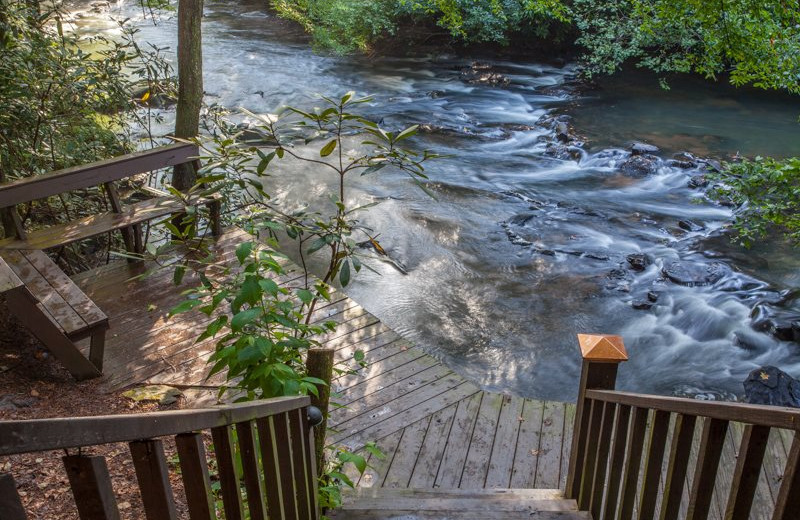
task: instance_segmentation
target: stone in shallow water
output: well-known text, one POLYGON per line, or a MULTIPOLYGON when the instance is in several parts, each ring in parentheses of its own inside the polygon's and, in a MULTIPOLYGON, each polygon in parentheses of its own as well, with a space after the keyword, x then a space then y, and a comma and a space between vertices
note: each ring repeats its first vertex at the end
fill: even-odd
POLYGON ((620 163, 619 169, 624 175, 638 178, 653 174, 657 172, 661 161, 655 156, 647 154, 643 155, 633 155, 621 164, 620 163))
POLYGON ((659 152, 659 148, 656 146, 639 142, 635 142, 631 147, 631 154, 635 155, 651 154, 659 152))
POLYGON ((704 230, 704 226, 693 221, 686 219, 688 220, 680 220, 678 223, 679 227, 687 231, 696 232, 704 230))
POLYGON ((629 264, 633 270, 638 271, 643 271, 652 263, 652 259, 647 255, 643 253, 635 253, 627 255, 626 259, 629 264))
POLYGON ((676 261, 665 265, 662 270, 663 275, 671 281, 678 284, 688 286, 699 286, 712 285, 721 279, 730 269, 724 264, 720 263, 710 263, 710 264, 676 261))
POLYGON ((751 372, 743 384, 745 392, 745 401, 749 403, 800 408, 800 382, 776 367, 772 366, 764 366, 751 372))

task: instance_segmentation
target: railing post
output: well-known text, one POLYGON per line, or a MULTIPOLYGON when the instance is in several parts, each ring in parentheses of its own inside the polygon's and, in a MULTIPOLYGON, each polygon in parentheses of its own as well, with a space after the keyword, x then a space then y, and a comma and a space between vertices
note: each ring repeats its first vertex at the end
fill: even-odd
MULTIPOLYGON (((595 334, 579 334, 578 338, 583 360, 581 376, 572 441, 565 494, 567 498, 577 499, 582 477, 583 463, 586 453, 586 447, 590 434, 597 434, 600 432, 589 432, 589 403, 585 396, 587 389, 615 390, 617 371, 619 363, 628 359, 622 336, 595 334)), ((592 479, 592 474, 587 477, 592 479)))
POLYGON ((308 350, 306 365, 308 375, 324 381, 325 385, 317 385, 318 395, 311 395, 311 405, 319 409, 322 414, 321 422, 316 424, 313 430, 315 451, 315 465, 318 476, 325 472, 325 444, 328 414, 329 416, 330 386, 332 382, 335 348, 313 348, 308 350))

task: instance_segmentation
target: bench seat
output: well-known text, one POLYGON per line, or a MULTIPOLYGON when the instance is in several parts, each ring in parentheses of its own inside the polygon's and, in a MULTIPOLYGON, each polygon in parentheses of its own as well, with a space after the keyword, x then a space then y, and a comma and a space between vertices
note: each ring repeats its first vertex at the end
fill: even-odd
POLYGON ((124 206, 122 212, 109 212, 77 219, 69 222, 34 231, 27 232, 25 239, 14 237, 0 240, 0 250, 44 250, 69 244, 108 232, 121 229, 175 213, 185 212, 187 206, 206 205, 212 205, 218 202, 218 197, 207 197, 191 200, 186 204, 173 198, 161 197, 146 200, 124 206))
POLYGON ((26 286, 38 303, 37 307, 68 337, 73 340, 78 340, 89 336, 98 329, 108 329, 108 318, 52 260, 42 250, 10 250, 0 252, 10 268, 26 286))

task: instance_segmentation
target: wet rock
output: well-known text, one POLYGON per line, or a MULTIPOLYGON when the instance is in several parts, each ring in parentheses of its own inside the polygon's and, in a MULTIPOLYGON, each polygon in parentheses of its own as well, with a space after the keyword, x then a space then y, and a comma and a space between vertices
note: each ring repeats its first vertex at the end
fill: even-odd
POLYGON ((560 141, 564 143, 568 143, 571 139, 571 135, 568 124, 562 121, 563 122, 557 122, 555 126, 555 132, 556 138, 560 141))
POLYGON ((580 148, 573 146, 569 146, 559 143, 549 143, 545 151, 548 156, 563 160, 578 160, 582 157, 583 153, 580 148))
POLYGON ((666 264, 661 271, 665 277, 674 283, 691 287, 698 286, 712 285, 718 281, 729 272, 729 268, 725 264, 719 263, 713 263, 707 264, 681 261, 677 261, 666 264))
POLYGON ((689 188, 696 189, 701 188, 705 188, 709 185, 709 181, 706 176, 701 174, 702 175, 697 175, 690 178, 687 184, 689 188))
POLYGON ((737 347, 750 352, 764 352, 769 350, 773 345, 772 341, 766 336, 750 330, 739 330, 734 333, 733 344, 737 347))
POLYGON ((650 310, 653 306, 653 302, 646 300, 633 300, 631 303, 632 308, 638 310, 650 310))
POLYGON ((639 142, 635 142, 630 148, 632 155, 640 155, 653 154, 658 152, 659 148, 653 145, 648 144, 639 142))
POLYGON ((462 69, 460 73, 462 80, 472 84, 481 84, 493 86, 504 86, 509 84, 510 80, 503 75, 496 72, 492 72, 490 64, 475 62, 469 67, 462 69))
POLYGON ((671 160, 666 161, 666 164, 671 167, 683 169, 690 169, 695 167, 696 165, 695 163, 684 161, 680 161, 673 159, 669 159, 671 160))
POLYGON ((701 231, 705 229, 702 225, 696 223, 690 220, 682 220, 678 222, 678 226, 682 229, 692 232, 696 232, 701 231))
POLYGON ((752 328, 757 331, 765 333, 780 341, 789 341, 800 342, 800 314, 792 310, 778 308, 762 303, 758 303, 751 311, 750 316, 752 323, 752 328))
POLYGON ((659 297, 660 296, 658 292, 653 291, 649 291, 647 294, 647 300, 654 303, 658 301, 659 297))
POLYGON ((660 160, 655 156, 646 154, 644 155, 632 155, 619 166, 619 170, 625 175, 632 177, 644 177, 656 173, 660 164, 660 160))
POLYGON ((441 97, 445 95, 445 92, 440 90, 436 90, 428 92, 428 96, 433 99, 436 99, 441 97))
POLYGON ((627 255, 626 259, 631 268, 636 271, 644 271, 648 266, 652 264, 652 259, 647 255, 643 253, 636 253, 627 255))
POLYGON ((706 165, 707 169, 717 172, 722 172, 723 168, 720 162, 713 159, 704 159, 702 162, 706 165))
POLYGON ((800 382, 776 367, 767 365, 752 371, 743 383, 745 394, 745 403, 780 406, 800 408, 800 382))

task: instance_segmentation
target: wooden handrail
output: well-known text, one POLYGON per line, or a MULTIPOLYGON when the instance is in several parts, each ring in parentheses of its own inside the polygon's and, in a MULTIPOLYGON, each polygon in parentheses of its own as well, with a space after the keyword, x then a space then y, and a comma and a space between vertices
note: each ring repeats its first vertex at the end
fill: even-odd
POLYGON ((649 395, 615 390, 617 366, 628 358, 621 337, 604 335, 579 335, 583 363, 567 479, 566 496, 577 500, 579 510, 590 511, 594 520, 621 520, 635 517, 640 520, 659 519, 706 520, 711 513, 711 493, 727 493, 727 498, 720 496, 725 520, 745 520, 749 518, 756 494, 758 481, 765 468, 764 459, 772 428, 794 431, 794 440, 783 470, 771 520, 795 520, 800 509, 800 409, 649 395), (744 424, 741 440, 738 444, 732 476, 722 492, 719 476, 723 449, 731 422, 744 424), (685 490, 690 473, 694 476, 691 489, 685 490), (697 425, 701 428, 699 443, 694 439, 697 425))
MULTIPOLYGON (((309 415, 319 415, 319 411, 309 407, 310 399, 304 396, 278 398, 211 408, 127 415, 0 422, 0 455, 44 451, 112 443, 127 442, 139 487, 145 517, 149 520, 177 520, 175 495, 162 437, 174 436, 189 516, 193 519, 216 519, 214 496, 209 468, 216 468, 225 518, 260 520, 284 518, 315 520, 320 517, 315 460, 314 437, 309 415), (214 454, 206 454, 207 437, 200 430, 210 430, 214 454)), ((78 452, 61 457, 80 520, 119 519, 120 515, 105 457, 78 452)), ((28 520, 12 474, 0 474, 0 520, 28 520)))
POLYGON ((129 154, 85 165, 78 166, 2 184, 0 184, 0 208, 5 208, 70 191, 95 186, 129 177, 135 175, 192 161, 199 155, 199 148, 193 144, 178 143, 154 149, 129 154))
POLYGON ((213 408, 107 416, 6 421, 0 421, 0 455, 4 455, 80 447, 153 438, 213 428, 250 421, 305 407, 310 404, 310 397, 284 397, 247 403, 232 404, 213 408))
POLYGON ((589 399, 593 400, 687 415, 738 422, 755 425, 794 430, 800 430, 800 409, 775 406, 759 405, 732 402, 704 401, 686 398, 650 395, 610 390, 587 390, 585 396, 589 399))

